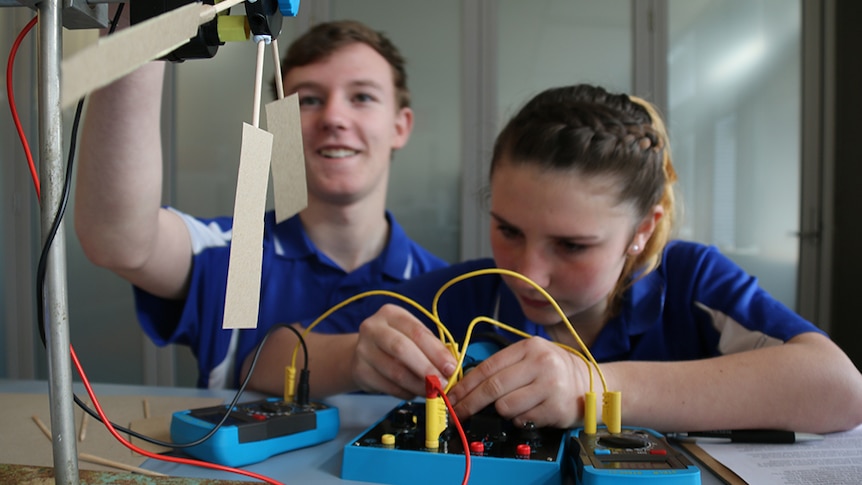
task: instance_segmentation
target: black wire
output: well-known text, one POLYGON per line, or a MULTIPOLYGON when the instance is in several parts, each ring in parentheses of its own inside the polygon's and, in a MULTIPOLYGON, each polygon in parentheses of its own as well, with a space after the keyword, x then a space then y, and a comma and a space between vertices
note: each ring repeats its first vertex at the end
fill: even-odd
MULTIPOLYGON (((303 350, 304 360, 303 368, 307 370, 308 368, 308 351, 305 340, 302 335, 297 329, 292 326, 283 324, 278 324, 277 327, 283 327, 288 329, 294 333, 298 339, 301 345, 303 350)), ((255 354, 256 356, 253 360, 248 373, 251 373, 256 363, 257 358, 256 358, 259 353, 259 351, 255 354)), ((269 332, 267 334, 261 342, 260 347, 262 347, 264 343, 268 336, 269 332)))
MULTIPOLYGON (((37 268, 37 318, 39 333, 44 346, 46 343, 44 308, 44 283, 47 266, 48 253, 58 230, 67 206, 71 183, 72 170, 77 139, 77 133, 85 98, 81 98, 78 102, 74 119, 72 126, 71 139, 66 172, 60 205, 50 228, 41 252, 37 268)), ((109 29, 109 34, 114 33, 126 3, 119 3, 109 29)))
MULTIPOLYGON (((78 129, 85 99, 81 98, 78 102, 72 126, 70 146, 64 183, 61 195, 61 201, 43 245, 37 268, 37 319, 41 342, 46 345, 44 306, 44 287, 47 265, 48 254, 66 209, 70 191, 78 129)), ((113 34, 125 4, 120 2, 108 32, 113 34)))
MULTIPOLYGON (((294 332, 298 337, 303 348, 306 356, 304 364, 306 371, 308 365, 307 348, 304 340, 299 332, 291 326, 286 324, 276 324, 268 330, 255 352, 248 372, 240 387, 235 394, 230 404, 226 405, 226 409, 225 413, 221 419, 208 433, 194 441, 186 443, 179 443, 165 442, 142 434, 111 422, 112 426, 117 430, 129 435, 150 443, 169 448, 179 449, 192 447, 201 444, 215 434, 228 418, 231 412, 237 404, 248 383, 256 365, 264 345, 274 329, 281 327, 287 328, 294 332)), ((75 395, 75 402, 86 412, 92 417, 101 422, 101 418, 95 411, 91 409, 75 395)))
POLYGON ((112 20, 111 19, 111 23, 108 34, 110 34, 114 32, 116 28, 119 21, 121 15, 125 6, 125 3, 119 3, 118 7, 112 20))
MULTIPOLYGON (((77 134, 83 109, 85 98, 81 98, 78 103, 72 125, 70 146, 65 177, 61 197, 61 201, 43 245, 37 268, 37 321, 40 336, 43 346, 47 346, 45 325, 44 304, 44 289, 49 252, 57 233, 68 204, 77 140, 77 134)), ((192 442, 179 444, 162 441, 142 434, 111 422, 112 426, 119 431, 147 442, 161 446, 175 449, 192 447, 202 443, 216 433, 230 415, 230 411, 235 407, 247 385, 253 372, 264 344, 274 329, 280 327, 288 328, 296 334, 303 348, 304 354, 304 369, 308 368, 308 357, 307 346, 300 332, 287 324, 278 324, 269 329, 256 350, 250 366, 249 371, 231 402, 226 408, 225 416, 204 436, 192 442)), ((101 417, 77 396, 73 393, 74 401, 82 410, 101 423, 101 417)), ((119 20, 125 4, 120 3, 111 22, 109 33, 113 33, 119 20)))
POLYGON ((44 306, 44 286, 48 255, 62 219, 67 207, 70 189, 78 127, 84 104, 84 97, 78 102, 72 127, 70 147, 64 183, 59 207, 54 217, 40 255, 37 270, 37 310, 37 315, 40 334, 43 344, 46 344, 44 306))

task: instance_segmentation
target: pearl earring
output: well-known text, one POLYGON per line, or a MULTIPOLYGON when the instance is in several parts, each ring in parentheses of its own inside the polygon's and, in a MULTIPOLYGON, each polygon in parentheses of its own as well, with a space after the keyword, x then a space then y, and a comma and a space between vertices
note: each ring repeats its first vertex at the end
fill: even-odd
POLYGON ((637 253, 640 249, 640 248, 637 244, 633 244, 631 248, 632 252, 633 252, 637 253))

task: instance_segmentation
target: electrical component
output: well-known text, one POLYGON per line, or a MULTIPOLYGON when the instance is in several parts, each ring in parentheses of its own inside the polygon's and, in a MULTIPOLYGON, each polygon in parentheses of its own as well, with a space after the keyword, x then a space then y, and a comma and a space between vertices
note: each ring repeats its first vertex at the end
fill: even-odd
POLYGON ((250 29, 246 18, 240 16, 224 15, 219 15, 216 17, 218 37, 221 42, 229 42, 244 41, 250 39, 250 29))
POLYGON ((289 402, 294 400, 296 380, 296 366, 285 366, 285 377, 283 395, 284 401, 289 402))
POLYGON ((575 483, 579 485, 614 485, 622 483, 640 483, 678 485, 697 485, 701 483, 700 470, 681 453, 670 446, 666 439, 656 431, 644 428, 628 427, 614 433, 603 427, 591 434, 585 433, 583 429, 573 430, 569 438, 567 451, 574 473, 575 483))
POLYGON ((584 431, 588 434, 595 434, 597 427, 597 410, 596 405, 597 397, 595 392, 591 391, 585 393, 584 400, 584 431))
POLYGON ((305 368, 300 371, 300 375, 296 394, 295 403, 300 406, 305 406, 309 404, 310 400, 310 371, 305 368))
POLYGON ((478 456, 484 456, 485 450, 484 443, 481 441, 472 441, 469 446, 471 455, 478 456))
MULTIPOLYGON (((468 278, 489 274, 497 274, 521 280, 532 286, 550 302, 568 328, 579 349, 557 342, 555 344, 579 357, 589 369, 589 389, 584 395, 584 413, 585 435, 595 435, 597 431, 597 396, 594 390, 593 369, 599 378, 603 389, 602 419, 611 432, 619 433, 622 427, 621 392, 609 390, 601 368, 560 307, 548 293, 529 278, 515 272, 499 268, 490 268, 468 272, 450 279, 435 294, 430 311, 411 299, 391 291, 373 290, 355 295, 330 308, 306 327, 305 332, 309 332, 318 324, 334 312, 353 301, 373 295, 389 296, 412 306, 437 326, 441 341, 458 361, 458 368, 440 394, 427 388, 430 382, 426 380, 425 436, 417 439, 417 427, 400 428, 394 423, 400 419, 398 413, 385 419, 374 429, 356 439, 352 445, 346 446, 341 477, 386 483, 416 483, 416 475, 408 473, 420 465, 439 470, 442 463, 449 463, 451 451, 460 449, 467 457, 476 456, 480 459, 496 455, 487 439, 475 440, 475 436, 490 436, 494 433, 476 431, 488 424, 479 413, 470 418, 471 445, 466 442, 462 445, 450 441, 451 429, 438 434, 442 427, 440 416, 445 416, 445 410, 435 401, 440 397, 445 398, 445 394, 471 366, 476 365, 495 352, 492 343, 469 343, 475 327, 479 323, 490 324, 524 338, 534 337, 520 330, 485 316, 475 317, 467 327, 464 341, 458 344, 438 316, 437 304, 443 292, 458 282, 468 278), (402 430, 395 434, 394 450, 378 440, 380 433, 390 433, 394 429, 402 430), (411 459, 410 467, 390 467, 390 462, 411 459), (405 450, 422 451, 419 455, 406 456, 397 453, 405 450), (377 450, 388 450, 383 458, 377 455, 377 450), (432 459, 428 455, 441 455, 449 457, 432 459), (375 464, 374 459, 385 460, 375 464)), ((536 462, 536 445, 541 445, 541 439, 517 444, 507 449, 507 457, 528 463, 536 462)), ((508 469, 495 464, 496 480, 509 482, 514 478, 501 469, 508 469)), ((513 479, 523 483, 547 483, 534 474, 513 479)), ((447 480, 436 475, 432 484, 447 480)), ((560 481, 558 465, 553 480, 560 481)), ((293 352, 294 363, 299 349, 298 343, 293 352)), ((545 461, 555 461, 546 456, 545 461)))
MULTIPOLYGON (((239 404, 230 410, 229 420, 216 431, 214 435, 200 444, 182 449, 192 456, 215 463, 231 466, 242 466, 259 462, 274 455, 332 440, 337 435, 340 421, 338 410, 321 403, 311 403, 304 405, 271 399, 239 404)), ((197 440, 214 428, 228 410, 226 405, 175 412, 172 416, 170 430, 172 441, 176 443, 185 443, 197 440)))
MULTIPOLYGON (((174 62, 182 62, 188 59, 202 59, 214 57, 220 46, 227 42, 248 40, 253 35, 276 39, 281 32, 284 15, 295 16, 298 12, 300 0, 256 0, 245 2, 245 15, 230 15, 220 14, 214 19, 199 26, 197 34, 184 45, 165 55, 162 59, 174 62)), ((199 0, 138 0, 130 2, 130 20, 133 25, 199 0)), ((217 0, 202 0, 203 4, 214 5, 217 0)))
POLYGON ((602 417, 603 421, 611 433, 620 433, 621 429, 621 391, 607 391, 603 393, 603 400, 602 417))
POLYGON ((273 39, 277 38, 281 31, 283 17, 277 1, 273 0, 256 0, 252 2, 246 0, 245 5, 246 15, 251 32, 256 36, 267 36, 273 39))
POLYGON ((447 427, 447 410, 442 398, 439 394, 438 390, 441 386, 439 380, 436 376, 426 376, 426 420, 425 447, 434 450, 438 449, 440 444, 440 436, 447 427))
MULTIPOLYGON (((175 62, 181 62, 188 59, 212 58, 223 43, 218 37, 218 21, 214 19, 199 26, 196 36, 190 39, 187 43, 164 56, 163 59, 175 62)), ((142 1, 138 0, 129 2, 131 24, 134 25, 172 10, 194 2, 194 0, 154 0, 142 1)), ((214 0, 202 0, 203 4, 214 5, 214 0)))
POLYGON ((491 405, 462 424, 467 443, 463 444, 451 425, 442 432, 437 449, 426 449, 425 422, 425 402, 408 402, 397 405, 379 421, 351 440, 344 446, 341 473, 341 479, 396 485, 437 485, 443 483, 461 484, 465 466, 465 450, 471 457, 469 483, 474 485, 510 483, 533 485, 563 484, 566 470, 564 445, 568 435, 568 431, 555 428, 518 427, 510 420, 500 417, 491 405), (388 433, 394 437, 392 444, 385 444, 383 439, 388 433))

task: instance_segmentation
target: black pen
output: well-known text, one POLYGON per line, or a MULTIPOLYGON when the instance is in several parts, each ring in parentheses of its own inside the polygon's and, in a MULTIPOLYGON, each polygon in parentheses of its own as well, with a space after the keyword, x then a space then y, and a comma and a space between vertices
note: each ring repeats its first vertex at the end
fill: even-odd
POLYGON ((823 435, 780 430, 754 429, 752 430, 727 430, 692 432, 674 433, 666 433, 667 438, 679 441, 688 441, 708 443, 712 442, 719 443, 735 443, 788 444, 800 442, 822 440, 823 435))

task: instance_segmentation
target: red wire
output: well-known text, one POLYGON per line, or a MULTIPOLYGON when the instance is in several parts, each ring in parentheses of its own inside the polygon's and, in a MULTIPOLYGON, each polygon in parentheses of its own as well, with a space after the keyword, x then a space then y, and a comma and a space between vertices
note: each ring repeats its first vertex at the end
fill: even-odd
POLYGON ((235 473, 254 478, 273 485, 283 485, 282 483, 262 475, 244 470, 198 460, 156 454, 140 448, 126 440, 116 431, 111 422, 104 413, 96 397, 72 346, 70 344, 70 351, 73 362, 92 401, 93 405, 110 434, 128 448, 133 451, 149 458, 177 463, 197 466, 235 473))
MULTIPOLYGON (((70 353, 75 366, 98 414, 108 430, 118 441, 128 448, 140 454, 153 459, 214 469, 243 475, 274 485, 284 485, 280 482, 253 472, 202 461, 156 454, 140 448, 127 441, 116 431, 110 421, 104 413, 101 407, 72 346, 70 344, 70 353)), ((13 44, 7 65, 7 93, 11 111, 25 152, 28 160, 36 192, 40 195, 40 185, 28 142, 21 126, 15 106, 12 88, 12 68, 18 48, 23 39, 36 23, 39 17, 34 17, 22 30, 13 44)))
POLYGON ((438 385, 439 381, 432 384, 442 398, 448 409, 455 425, 462 443, 466 459, 464 477, 462 481, 462 485, 467 485, 470 477, 471 469, 471 456, 469 446, 466 435, 459 420, 456 415, 452 406, 442 387, 438 385))
POLYGON ((25 37, 37 22, 38 16, 32 19, 21 31, 15 41, 11 49, 7 64, 6 77, 7 96, 11 114, 26 155, 37 196, 41 200, 40 184, 34 161, 32 155, 27 139, 22 127, 14 101, 13 84, 13 68, 14 62, 19 46, 25 37))

